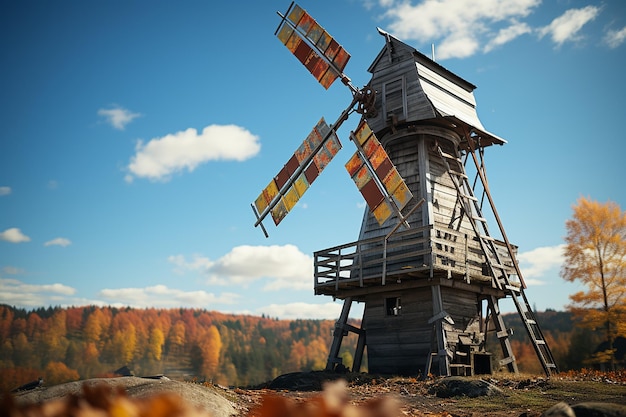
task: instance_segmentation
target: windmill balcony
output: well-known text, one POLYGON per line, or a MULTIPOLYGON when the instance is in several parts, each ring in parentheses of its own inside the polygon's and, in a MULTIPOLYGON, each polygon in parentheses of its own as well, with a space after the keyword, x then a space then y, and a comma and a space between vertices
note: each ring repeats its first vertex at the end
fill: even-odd
MULTIPOLYGON (((442 226, 433 225, 397 232, 387 240, 384 236, 352 242, 318 251, 314 253, 314 289, 316 295, 330 295, 340 299, 365 293, 376 287, 390 285, 413 280, 426 280, 434 278, 442 278, 464 282, 470 284, 497 288, 498 284, 492 277, 478 239, 442 226)), ((515 270, 504 242, 496 240, 494 246, 511 280, 515 276, 515 270)))

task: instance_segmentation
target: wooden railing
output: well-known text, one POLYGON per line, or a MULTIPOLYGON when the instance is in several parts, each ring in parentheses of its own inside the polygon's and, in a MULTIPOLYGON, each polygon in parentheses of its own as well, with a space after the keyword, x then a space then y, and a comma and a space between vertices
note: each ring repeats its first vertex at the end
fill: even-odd
MULTIPOLYGON (((462 233, 444 227, 429 226, 396 232, 388 239, 383 236, 353 242, 314 252, 314 286, 316 290, 323 287, 326 293, 334 286, 334 291, 346 286, 362 287, 368 285, 385 285, 387 278, 414 273, 432 277, 435 271, 446 271, 449 278, 455 277, 465 279, 468 283, 473 280, 488 281, 492 279, 485 264, 486 260, 478 241, 462 233)), ((513 273, 512 263, 504 244, 496 241, 496 247, 504 264, 509 264, 513 273)))

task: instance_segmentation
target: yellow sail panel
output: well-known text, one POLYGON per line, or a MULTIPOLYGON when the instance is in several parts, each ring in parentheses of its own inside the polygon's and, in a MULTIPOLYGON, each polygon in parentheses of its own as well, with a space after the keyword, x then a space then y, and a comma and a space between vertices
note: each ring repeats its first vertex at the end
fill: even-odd
POLYGON ((282 197, 276 206, 271 210, 271 214, 273 219, 276 226, 284 219, 288 212, 288 211, 285 205, 284 200, 282 197))
POLYGON ((310 185, 308 181, 304 172, 303 172, 294 183, 295 184, 293 186, 301 198, 304 194, 308 189, 310 185))
POLYGON ((300 194, 299 194, 294 186, 291 186, 287 191, 283 199, 287 212, 291 211, 296 204, 300 198, 300 194))
POLYGON ((373 134, 370 127, 369 126, 365 120, 362 120, 361 122, 354 133, 354 135, 357 139, 358 143, 362 145, 370 138, 373 134))
POLYGON ((287 17, 294 25, 295 26, 297 26, 300 20, 304 14, 305 13, 304 11, 299 5, 295 4, 293 9, 291 11, 287 17))
POLYGON ((286 45, 289 40, 289 39, 293 33, 293 28, 288 25, 283 25, 280 30, 277 36, 282 43, 286 45))
POLYGON ((387 219, 393 214, 393 210, 387 201, 383 200, 372 212, 372 213, 376 219, 381 227, 387 219))
POLYGON ((391 192, 391 194, 398 209, 401 210, 406 206, 413 196, 405 182, 401 181, 397 188, 391 192))
POLYGON ((255 203, 256 208, 259 213, 263 212, 278 193, 278 188, 273 178, 268 185, 261 193, 256 200, 255 203))
POLYGON ((326 89, 328 89, 334 82, 338 77, 338 75, 330 66, 329 68, 325 73, 323 77, 319 80, 320 84, 326 89))

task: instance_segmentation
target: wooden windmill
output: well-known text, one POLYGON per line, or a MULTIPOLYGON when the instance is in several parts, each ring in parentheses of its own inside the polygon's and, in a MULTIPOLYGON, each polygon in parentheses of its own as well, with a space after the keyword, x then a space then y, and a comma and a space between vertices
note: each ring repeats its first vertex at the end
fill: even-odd
POLYGON ((344 300, 342 312, 336 324, 327 364, 328 371, 342 363, 339 354, 343 339, 350 331, 359 335, 352 370, 359 371, 366 348, 370 373, 405 375, 490 373, 492 369, 490 353, 485 350, 488 332, 494 332, 502 350, 501 366, 517 373, 517 366, 499 304, 500 299, 512 298, 542 366, 548 376, 558 371, 556 364, 524 292, 526 287, 516 259, 517 248, 508 240, 488 186, 483 151, 493 145, 502 145, 507 142, 484 129, 477 116, 473 85, 384 31, 378 30, 385 40, 384 46, 368 70, 373 75, 367 86, 357 89, 343 72, 350 55, 305 11, 292 3, 280 22, 276 35, 326 89, 338 78, 351 90, 353 99, 334 124, 328 126, 323 118, 252 205, 257 221, 267 237, 262 221, 270 213, 277 226, 341 147, 336 130, 354 112, 361 114, 361 120, 350 136, 357 150, 345 166, 367 203, 358 241, 314 252, 314 293, 344 300), (365 306, 360 329, 347 322, 352 302, 363 302, 365 306), (497 235, 489 230, 488 223, 495 224, 497 235))

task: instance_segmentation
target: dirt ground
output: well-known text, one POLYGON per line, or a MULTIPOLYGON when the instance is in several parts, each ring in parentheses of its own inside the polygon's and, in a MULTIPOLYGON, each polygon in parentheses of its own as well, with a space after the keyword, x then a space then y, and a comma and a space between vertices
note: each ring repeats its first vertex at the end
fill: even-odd
MULTIPOLYGON (((77 395, 88 386, 122 387, 126 397, 135 398, 149 410, 148 415, 210 417, 325 417, 329 416, 342 417, 362 416, 369 417, 421 416, 438 417, 475 417, 479 416, 498 417, 512 416, 537 417, 556 404, 565 403, 574 406, 577 415, 626 416, 626 374, 614 378, 597 374, 557 376, 549 378, 509 374, 461 378, 455 377, 424 380, 396 377, 379 377, 366 374, 339 374, 320 372, 302 372, 284 375, 261 386, 243 388, 223 387, 206 383, 172 381, 167 378, 153 380, 131 377, 81 381, 14 394, 18 405, 44 407, 54 401, 60 402, 69 394, 77 395), (173 411, 178 405, 200 407, 202 414, 164 413, 162 402, 147 403, 146 398, 162 396, 164 391, 170 391, 178 396, 171 407, 173 411), (592 414, 579 412, 580 403, 593 403, 595 407, 605 407, 609 404, 616 404, 608 412, 592 414), (155 415, 155 407, 160 408, 155 415)), ((37 412, 41 416, 59 417, 65 414, 37 412)), ((108 398, 104 408, 109 408, 119 400, 108 398)), ((4 414, 6 403, 0 411, 0 416, 17 416, 26 414, 4 414)), ((101 403, 101 392, 91 396, 97 397, 95 403, 101 403)), ((73 416, 90 415, 71 412, 73 416)))
MULTIPOLYGON (((626 413, 626 382, 613 380, 606 378, 589 378, 553 377, 549 379, 533 376, 513 376, 509 374, 489 376, 485 378, 461 378, 467 382, 478 381, 485 382, 484 386, 493 387, 481 395, 474 397, 472 393, 463 394, 445 389, 446 378, 438 378, 425 381, 408 378, 382 378, 362 375, 346 375, 345 395, 349 404, 359 408, 380 398, 392 398, 399 416, 460 417, 470 417, 485 416, 494 417, 523 416, 527 417, 538 416, 551 407, 562 401, 570 405, 585 403, 612 403, 621 405, 620 412, 626 413)), ((232 392, 237 395, 237 407, 241 415, 252 416, 264 415, 258 409, 266 396, 278 395, 293 403, 305 403, 324 396, 324 391, 281 388, 269 389, 269 386, 251 390, 236 389, 232 392)), ((314 377, 305 375, 305 382, 301 388, 315 388, 314 377)), ((320 373, 320 385, 325 386, 327 379, 320 373)))

